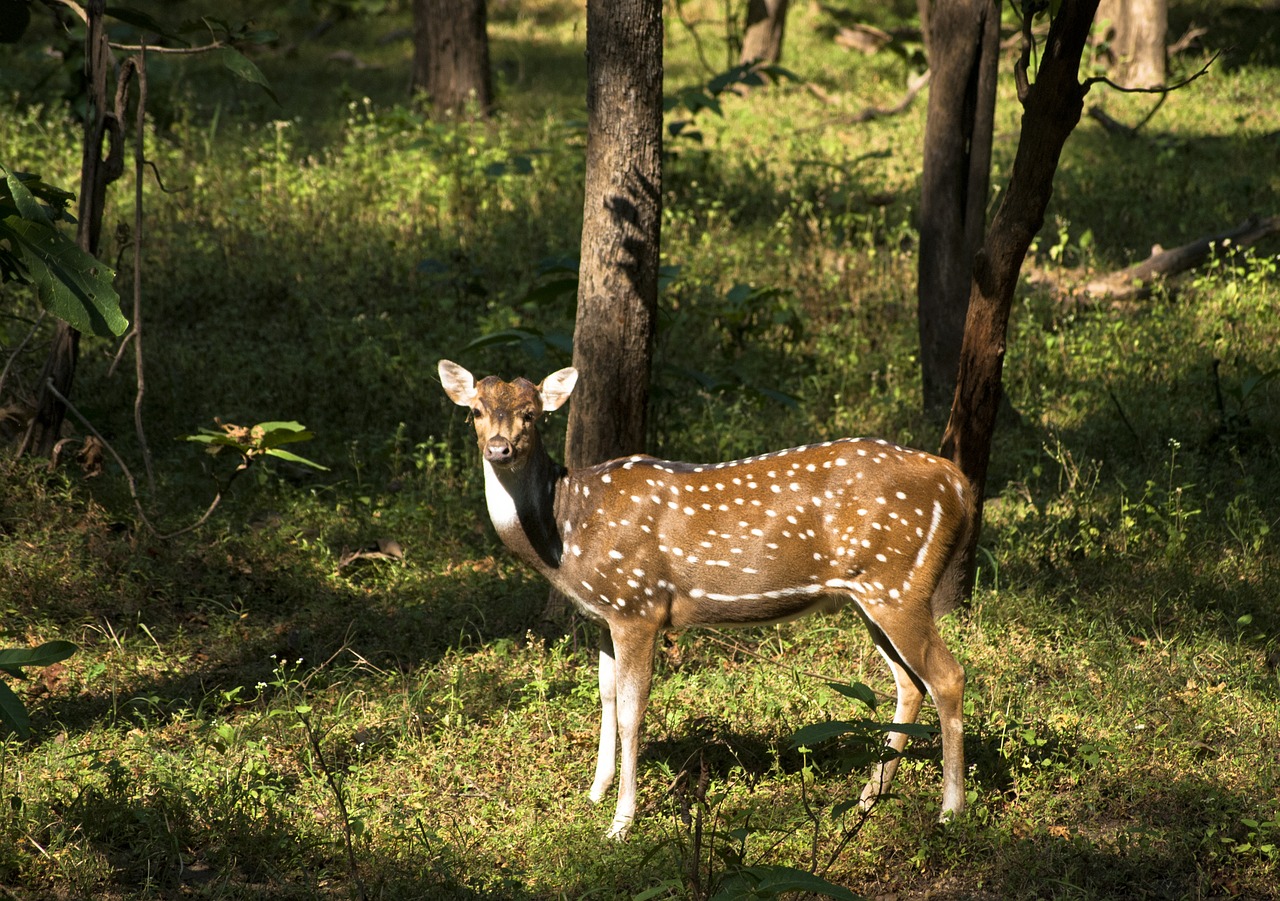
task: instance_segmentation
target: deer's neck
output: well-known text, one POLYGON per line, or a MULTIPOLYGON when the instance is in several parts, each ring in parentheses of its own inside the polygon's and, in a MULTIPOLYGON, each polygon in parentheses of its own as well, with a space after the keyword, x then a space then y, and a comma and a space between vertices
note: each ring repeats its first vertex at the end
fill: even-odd
POLYGON ((486 499, 491 520, 499 536, 512 551, 537 569, 554 569, 559 567, 563 551, 563 543, 555 518, 555 501, 558 483, 568 472, 539 447, 519 469, 503 468, 484 461, 486 499))

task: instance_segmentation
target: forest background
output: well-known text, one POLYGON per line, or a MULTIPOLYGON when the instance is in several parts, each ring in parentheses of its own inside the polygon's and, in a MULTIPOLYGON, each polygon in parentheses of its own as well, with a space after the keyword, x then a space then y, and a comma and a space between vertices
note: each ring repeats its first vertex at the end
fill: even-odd
MULTIPOLYGON (((490 3, 495 116, 435 119, 409 98, 409 9, 394 2, 225 6, 216 14, 278 35, 246 50, 271 92, 236 78, 218 58, 151 58, 146 151, 165 189, 148 180, 142 263, 147 389, 142 408, 155 487, 143 481, 132 367, 112 365, 120 341, 86 337, 61 464, 27 457, 0 462, 0 647, 73 640, 78 652, 8 683, 30 711, 32 738, 0 743, 0 892, 12 897, 710 897, 786 867, 871 897, 1273 897, 1280 850, 1280 624, 1276 546, 1280 264, 1274 239, 1240 251, 1220 243, 1205 264, 1132 301, 1102 301, 1084 289, 1094 277, 1253 217, 1274 217, 1280 176, 1276 11, 1270 3, 1173 3, 1170 37, 1201 30, 1170 62, 1176 80, 1221 54, 1205 76, 1163 100, 1095 87, 1085 102, 1139 130, 1125 136, 1087 116, 1067 143, 1046 225, 1033 246, 1010 323, 1004 419, 996 437, 973 605, 943 627, 971 679, 965 708, 970 810, 947 830, 934 827, 939 780, 937 740, 912 743, 892 801, 865 818, 846 808, 864 779, 867 747, 855 739, 796 746, 798 729, 829 720, 885 719, 832 686, 890 683, 854 613, 762 630, 671 636, 662 649, 642 760, 640 821, 624 846, 601 841, 608 814, 586 801, 597 714, 593 642, 582 623, 544 623, 545 585, 511 560, 487 525, 470 427, 434 381, 436 359, 535 380, 568 362, 582 212, 584 24, 578 3, 490 3), (295 450, 327 469, 261 459, 230 484, 238 459, 183 438, 296 420, 315 437, 295 450), (226 496, 201 528, 162 538, 195 522, 222 488, 226 496), (146 527, 120 465, 138 474, 146 527)), ((736 9, 667 3, 663 265, 648 449, 677 459, 718 460, 853 433, 936 449, 943 424, 922 411, 914 303, 924 97, 894 116, 862 117, 901 98, 922 66, 914 4, 796 5, 789 17, 784 63, 796 78, 712 97, 707 85, 735 62, 736 9), (891 38, 874 53, 849 46, 859 24, 891 38)), ((82 137, 75 110, 75 40, 46 26, 3 52, 0 163, 75 191, 82 137)), ((51 326, 27 291, 6 283, 0 315, 5 429, 22 415, 51 326)), ((131 280, 133 192, 126 179, 110 190, 101 256, 131 280)), ((1019 133, 1009 51, 1002 56, 992 183, 999 198, 1019 133)), ((194 1, 139 6, 176 21, 207 13, 194 1)))

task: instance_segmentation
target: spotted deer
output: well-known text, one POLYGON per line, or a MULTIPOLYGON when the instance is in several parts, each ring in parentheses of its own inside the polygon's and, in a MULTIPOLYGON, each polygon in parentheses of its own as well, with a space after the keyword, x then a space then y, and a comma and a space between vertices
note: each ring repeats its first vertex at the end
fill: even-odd
MULTIPOLYGON (((953 606, 964 586, 961 556, 975 522, 973 495, 963 474, 947 460, 880 440, 839 439, 728 462, 698 465, 636 455, 569 472, 549 457, 538 434, 537 419, 567 402, 579 375, 572 367, 553 372, 539 386, 521 377, 507 383, 492 375, 479 381, 455 362, 441 360, 438 373, 447 396, 471 412, 482 458, 488 512, 502 541, 600 626, 599 687, 603 712, 591 799, 599 803, 615 779, 619 749, 621 765, 617 804, 609 835, 624 839, 635 817, 640 731, 651 687, 656 641, 664 629, 773 623, 854 603, 897 682, 896 724, 914 723, 927 690, 938 709, 943 751, 942 820, 958 814, 964 805, 962 703, 965 673, 943 642, 933 618, 953 606)), ((898 762, 895 753, 875 770, 859 798, 866 808, 888 790, 898 762)), ((887 744, 900 753, 908 736, 891 731, 887 744)))

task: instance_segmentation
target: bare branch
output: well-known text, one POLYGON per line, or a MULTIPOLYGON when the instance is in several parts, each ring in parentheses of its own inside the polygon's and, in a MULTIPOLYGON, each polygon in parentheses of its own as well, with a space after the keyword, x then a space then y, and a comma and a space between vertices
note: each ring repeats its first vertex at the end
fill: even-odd
POLYGON ((1132 88, 1119 85, 1104 76, 1097 76, 1084 80, 1082 87, 1086 92, 1095 84, 1104 84, 1118 92, 1127 93, 1166 94, 1184 87, 1206 74, 1211 66, 1221 54, 1219 50, 1213 57, 1202 66, 1200 70, 1188 77, 1172 85, 1145 88, 1137 87, 1132 88))

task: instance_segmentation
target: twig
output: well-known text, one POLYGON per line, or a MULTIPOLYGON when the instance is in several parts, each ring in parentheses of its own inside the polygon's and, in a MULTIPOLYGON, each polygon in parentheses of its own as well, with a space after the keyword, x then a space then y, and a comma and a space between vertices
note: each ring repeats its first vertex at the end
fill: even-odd
POLYGON ((1143 442, 1129 418, 1110 384, 1108 382, 1106 389, 1108 395, 1116 409, 1123 423, 1134 439, 1138 447, 1141 455, 1143 442))
POLYGON ((336 801, 342 821, 342 831, 351 873, 356 883, 358 898, 365 901, 367 894, 355 854, 351 834, 351 821, 345 802, 344 793, 335 776, 324 757, 319 741, 306 714, 300 710, 296 712, 305 730, 309 743, 336 801))
MULTIPOLYGON (((228 46, 228 42, 223 40, 215 40, 207 44, 196 47, 171 48, 167 47, 149 46, 145 44, 131 45, 108 42, 108 46, 115 50, 129 52, 139 52, 145 49, 158 53, 176 55, 182 55, 202 53, 228 46)), ((46 2, 54 3, 64 6, 70 10, 86 24, 88 23, 88 16, 84 7, 72 0, 46 0, 46 2)))
POLYGON ((136 384, 134 404, 134 420, 147 478, 149 494, 155 495, 155 482, 152 459, 143 424, 142 408, 146 387, 143 347, 142 271, 143 223, 143 198, 145 127, 145 115, 147 100, 146 55, 147 49, 144 41, 137 56, 135 65, 138 82, 138 97, 136 110, 137 132, 135 143, 135 192, 133 284, 133 326, 136 384))
POLYGON ((1221 54, 1219 50, 1214 56, 1203 65, 1200 70, 1173 85, 1150 87, 1138 87, 1134 88, 1124 87, 1112 81, 1105 76, 1096 76, 1086 79, 1081 86, 1086 93, 1094 84, 1104 84, 1117 91, 1124 93, 1143 93, 1166 94, 1183 88, 1206 74, 1211 66, 1221 54))
POLYGON ((246 459, 234 470, 224 485, 220 487, 205 512, 193 523, 174 532, 162 534, 148 518, 142 506, 137 490, 136 478, 115 449, 69 399, 62 395, 53 384, 52 379, 47 379, 46 387, 87 430, 99 440, 111 455, 124 474, 130 494, 141 522, 158 540, 169 540, 196 529, 206 521, 220 503, 225 492, 237 476, 250 467, 251 461, 246 459))
POLYGON ((25 347, 31 340, 48 311, 42 310, 33 323, 31 328, 27 334, 10 355, 2 371, 0 371, 0 397, 3 397, 3 387, 12 366, 17 358, 25 347))
POLYGON ((931 70, 927 70, 909 80, 907 91, 897 103, 890 107, 885 108, 875 107, 867 107, 853 117, 851 121, 855 124, 865 123, 876 119, 899 114, 906 110, 918 95, 925 85, 929 83, 931 76, 931 70))
MULTIPOLYGON (((702 630, 701 634, 713 643, 728 651, 740 653, 758 662, 781 666, 776 660, 756 653, 740 643, 727 638, 721 630, 711 628, 702 630)), ((790 667, 795 673, 827 683, 832 681, 832 677, 828 675, 809 670, 797 669, 790 667)), ((894 698, 893 694, 877 691, 875 693, 886 700, 894 698)))

